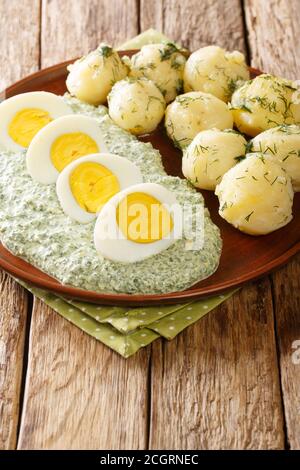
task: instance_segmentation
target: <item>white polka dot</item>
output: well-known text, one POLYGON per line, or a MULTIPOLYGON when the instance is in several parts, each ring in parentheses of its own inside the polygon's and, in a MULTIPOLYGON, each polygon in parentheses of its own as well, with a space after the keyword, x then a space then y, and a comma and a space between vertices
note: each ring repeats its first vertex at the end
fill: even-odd
POLYGON ((169 329, 170 330, 174 330, 176 328, 174 326, 170 326, 169 329))
POLYGON ((112 340, 116 339, 115 338, 115 336, 111 335, 109 338, 112 340))
POLYGON ((187 311, 188 309, 189 311, 193 309, 193 307, 187 307, 187 311))
POLYGON ((96 328, 95 331, 99 332, 100 330, 100 328, 96 328))
POLYGON ((141 347, 143 347, 147 345, 145 343, 141 343, 141 347))
POLYGON ((62 300, 58 298, 54 300, 56 301, 54 302, 58 303, 62 300))
POLYGON ((224 295, 220 295, 219 297, 220 299, 224 299, 226 297, 224 295))
POLYGON ((101 310, 103 308, 99 306, 95 308, 97 309, 95 310, 101 310))
POLYGON ((174 317, 170 317, 169 320, 174 321, 176 319, 174 317))
POLYGON ((126 316, 124 319, 125 322, 128 322, 129 320, 126 316))
POLYGON ((159 314, 157 315, 162 315, 164 313, 161 311, 156 312, 159 314))
POLYGON ((82 316, 81 321, 86 321, 87 319, 83 317, 82 316))
POLYGON ((74 309, 73 308, 70 308, 69 307, 68 312, 73 313, 74 311, 74 309))
POLYGON ((186 319, 187 320, 192 320, 192 317, 191 316, 187 316, 186 319))
POLYGON ((69 317, 67 317, 67 320, 70 321, 72 319, 69 317))
POLYGON ((101 318, 98 316, 96 316, 95 319, 98 320, 101 318))
POLYGON ((159 331, 158 328, 154 328, 154 331, 158 332, 159 331))
POLYGON ((145 323, 145 321, 143 320, 139 320, 139 323, 145 323))
POLYGON ((141 312, 140 315, 145 316, 146 314, 146 312, 141 312))
POLYGON ((145 333, 141 334, 141 337, 146 337, 147 335, 148 334, 145 333))
POLYGON ((203 305, 203 309, 208 309, 208 305, 203 305))
POLYGON ((81 307, 81 310, 85 312, 86 311, 86 307, 81 307))

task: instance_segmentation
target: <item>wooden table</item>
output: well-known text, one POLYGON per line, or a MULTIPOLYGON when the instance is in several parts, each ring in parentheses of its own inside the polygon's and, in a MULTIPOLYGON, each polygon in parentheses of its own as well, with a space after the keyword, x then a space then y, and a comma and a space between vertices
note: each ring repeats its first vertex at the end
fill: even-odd
MULTIPOLYGON (((45 449, 62 448, 115 449, 267 449, 300 448, 300 255, 273 275, 245 287, 213 312, 170 342, 159 340, 130 359, 125 360, 66 321, 19 286, 6 274, 0 272, 0 449, 45 449)), ((150 27, 155 27, 192 50, 208 44, 218 44, 229 49, 238 49, 245 52, 252 66, 293 79, 299 78, 300 0, 82 0, 0 0, 0 89, 38 69, 83 54, 105 39, 116 45, 150 27)))

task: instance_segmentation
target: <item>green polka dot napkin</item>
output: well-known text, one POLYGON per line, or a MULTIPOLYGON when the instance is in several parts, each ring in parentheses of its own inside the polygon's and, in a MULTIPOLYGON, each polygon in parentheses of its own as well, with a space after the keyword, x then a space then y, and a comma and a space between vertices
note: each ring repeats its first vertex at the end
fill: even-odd
POLYGON ((65 299, 54 294, 27 285, 19 281, 23 286, 62 316, 85 332, 114 350, 126 358, 132 355, 141 348, 146 346, 160 336, 170 340, 188 326, 195 322, 232 295, 233 292, 190 303, 155 307, 126 308, 106 306, 100 306, 83 302, 65 299))
MULTIPOLYGON (((163 337, 170 340, 187 327, 198 320, 225 300, 231 296, 233 292, 199 301, 182 304, 153 307, 126 308, 96 305, 63 298, 37 288, 32 287, 19 281, 28 290, 51 307, 63 317, 91 336, 100 341, 127 359, 141 348, 146 346, 159 337, 163 337)), ((151 29, 130 40, 118 49, 130 49, 139 48, 143 45, 168 40, 163 34, 151 29)))

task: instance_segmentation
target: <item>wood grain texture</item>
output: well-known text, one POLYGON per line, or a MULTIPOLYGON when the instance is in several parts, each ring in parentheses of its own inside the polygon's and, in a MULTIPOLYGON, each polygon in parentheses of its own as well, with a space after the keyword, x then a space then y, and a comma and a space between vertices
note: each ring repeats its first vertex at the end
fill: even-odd
POLYGON ((300 255, 284 268, 275 273, 273 277, 274 304, 276 319, 277 335, 279 344, 281 377, 287 434, 287 439, 291 449, 300 449, 300 280, 300 255))
MULTIPOLYGON (((26 293, 16 282, 1 271, 0 276, 0 424, 0 449, 12 449, 16 446, 21 380, 23 364, 24 338, 25 334, 27 313, 27 303, 28 297, 26 293)), ((25 0, 21 2, 17 0, 1 0, 0 5, 0 48, 2 52, 0 56, 0 91, 15 81, 37 70, 39 65, 39 17, 40 13, 39 0, 25 0)))
POLYGON ((22 0, 22 3, 18 0, 1 0, 0 5, 0 43, 1 47, 0 64, 0 91, 17 80, 37 70, 39 61, 39 34, 40 4, 39 0, 22 0))
POLYGON ((23 366, 24 341, 27 315, 27 294, 25 290, 18 286, 16 282, 1 271, 0 272, 0 424, 0 450, 7 449, 14 449, 16 445, 16 440, 19 412, 20 390, 23 366))
POLYGON ((138 17, 137 0, 91 0, 87 1, 77 0, 64 0, 63 2, 59 0, 42 0, 42 14, 41 59, 42 67, 46 67, 64 60, 80 56, 95 48, 101 42, 105 42, 117 45, 136 35, 138 31, 138 17))
MULTIPOLYGON (((245 5, 246 20, 249 33, 249 45, 253 65, 258 66, 269 72, 293 79, 299 79, 300 73, 299 29, 300 21, 300 0, 285 1, 281 0, 246 0, 245 5)), ((281 382, 286 423, 288 444, 294 449, 300 449, 300 365, 293 362, 293 357, 295 342, 300 340, 300 257, 298 256, 286 267, 281 269, 272 276, 274 296, 274 304, 280 360, 281 382)))
MULTIPOLYGON (((146 447, 147 433, 147 395, 149 351, 142 351, 129 360, 125 360, 63 319, 57 314, 37 300, 34 304, 32 319, 28 369, 19 442, 18 448, 69 449, 140 449, 146 447)), ((96 46, 101 39, 115 42, 119 42, 137 34, 135 2, 97 1, 86 2, 85 0, 60 2, 54 0, 43 2, 42 23, 42 49, 41 64, 44 66, 79 55, 96 46)))
POLYGON ((147 407, 147 374, 149 359, 149 350, 142 350, 129 360, 125 360, 109 349, 69 323, 40 301, 36 301, 33 311, 28 370, 19 443, 19 449, 142 449, 146 447, 147 407))
POLYGON ((207 45, 215 44, 232 49, 244 50, 243 25, 241 3, 239 0, 207 0, 203 1, 195 0, 187 0, 183 1, 173 0, 141 0, 140 5, 140 17, 141 31, 153 27, 163 32, 168 36, 191 50, 207 45))
POLYGON ((245 0, 245 12, 249 43, 251 55, 251 65, 267 72, 284 76, 291 79, 299 79, 299 73, 300 56, 299 39, 300 11, 300 0, 245 0))
POLYGON ((171 342, 162 344, 154 343, 152 361, 152 394, 150 447, 155 449, 281 449, 284 445, 283 419, 276 361, 276 351, 273 331, 272 304, 269 282, 267 279, 243 289, 219 308, 205 317, 171 342))

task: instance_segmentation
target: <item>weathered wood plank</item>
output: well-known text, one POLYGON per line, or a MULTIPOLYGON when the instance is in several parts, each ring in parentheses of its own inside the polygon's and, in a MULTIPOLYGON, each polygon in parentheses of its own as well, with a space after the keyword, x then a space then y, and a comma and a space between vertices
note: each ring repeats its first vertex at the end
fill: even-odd
POLYGON ((102 41, 110 43, 116 46, 128 39, 134 36, 138 33, 138 12, 136 0, 100 0, 78 1, 66 0, 63 2, 56 0, 42 0, 42 31, 43 31, 41 44, 42 56, 42 66, 46 67, 64 60, 83 55, 94 48, 102 41))
MULTIPOLYGON (((203 319, 172 342, 163 344, 156 342, 153 346, 152 373, 150 448, 162 448, 191 449, 204 448, 284 448, 284 436, 274 330, 270 282, 266 280, 261 283, 245 288, 231 300, 203 319)), ((170 0, 149 2, 141 0, 141 29, 152 26, 162 30, 168 35, 191 49, 195 49, 208 44, 216 43, 229 49, 245 50, 241 1, 220 1, 215 0, 180 2, 170 0)))
POLYGON ((153 449, 279 449, 284 447, 283 423, 272 315, 272 301, 268 279, 243 289, 227 302, 180 335, 173 342, 153 345, 152 368, 151 425, 150 446, 153 449))
POLYGON ((15 281, 1 270, 0 273, 0 424, 0 450, 7 449, 14 449, 16 445, 18 420, 19 416, 20 391, 23 365, 24 341, 26 325, 27 311, 27 295, 24 289, 18 286, 15 281))
POLYGON ((153 27, 163 32, 168 36, 191 50, 207 45, 214 44, 232 49, 244 50, 243 22, 242 17, 241 2, 238 0, 207 0, 203 1, 195 0, 187 0, 183 1, 171 0, 141 0, 140 15, 141 31, 153 27))
POLYGON ((17 0, 1 0, 0 5, 0 29, 1 33, 0 38, 1 49, 0 62, 0 90, 2 90, 10 84, 23 77, 37 70, 39 61, 39 32, 40 4, 39 0, 25 0, 21 2, 17 0))
MULTIPOLYGON (((260 67, 266 71, 293 79, 299 79, 300 69, 300 53, 299 44, 300 22, 300 4, 299 0, 284 1, 280 0, 247 0, 245 4, 247 26, 249 33, 249 44, 253 65, 260 67)), ((300 257, 298 256, 286 267, 275 273, 272 277, 273 281, 274 301, 277 333, 280 357, 281 382, 287 430, 287 438, 292 449, 300 449, 300 365, 296 360, 295 349, 300 339, 300 257)))
MULTIPOLYGON (((107 348, 70 324, 42 303, 38 301, 34 303, 30 341, 29 362, 19 443, 20 449, 37 448, 49 449, 58 448, 72 449, 76 448, 87 449, 138 449, 145 448, 147 444, 147 394, 149 351, 142 351, 129 360, 124 360, 107 348)), ((78 55, 94 47, 103 39, 114 42, 120 42, 137 33, 136 6, 135 2, 97 1, 63 1, 43 1, 42 32, 42 55, 41 62, 43 66, 78 55)))
POLYGON ((69 323, 52 310, 36 300, 33 311, 28 370, 23 413, 20 432, 19 449, 141 449, 146 447, 147 402, 147 374, 150 350, 143 350, 129 360, 124 360, 109 349, 69 323))
POLYGON ((259 68, 264 71, 284 76, 291 79, 299 79, 300 50, 299 46, 300 16, 300 0, 245 0, 245 9, 248 37, 252 61, 252 65, 259 68))
MULTIPOLYGON (((27 293, 11 278, 0 270, 0 424, 0 449, 13 449, 16 445, 20 395, 21 380, 23 365, 23 357, 27 312, 27 293)), ((38 69, 39 57, 39 0, 25 0, 21 2, 14 0, 3 0, 0 4, 0 48, 2 52, 0 56, 0 91, 22 77, 38 69)))
POLYGON ((286 266, 273 275, 274 304, 275 308, 277 334, 280 354, 280 360, 281 380, 288 442, 292 449, 300 449, 300 319, 299 315, 300 309, 300 255, 286 266))

